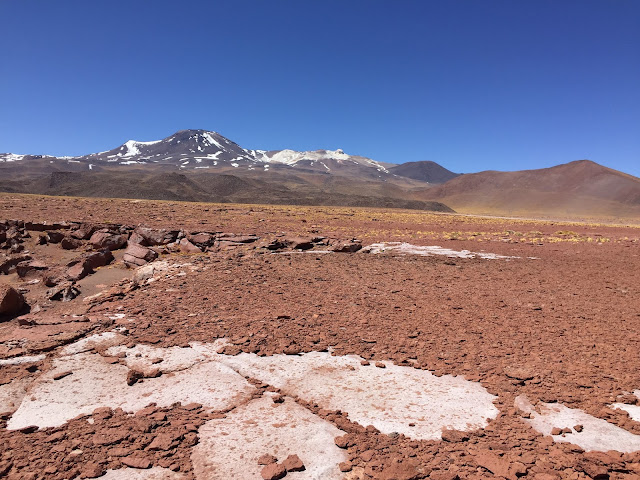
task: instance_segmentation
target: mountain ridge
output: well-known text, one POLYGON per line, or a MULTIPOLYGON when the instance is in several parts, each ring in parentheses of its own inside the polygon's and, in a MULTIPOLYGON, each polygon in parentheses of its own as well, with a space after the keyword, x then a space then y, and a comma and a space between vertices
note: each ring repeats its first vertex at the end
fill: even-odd
POLYGON ((224 202, 364 206, 382 206, 476 213, 521 215, 640 216, 640 179, 588 160, 579 160, 547 168, 506 172, 486 171, 469 174, 454 173, 432 161, 387 164, 362 156, 346 154, 342 149, 306 151, 246 149, 216 132, 192 129, 179 131, 161 140, 141 142, 132 139, 111 150, 74 157, 58 157, 39 155, 0 154, 0 191, 8 192, 160 199, 224 202))

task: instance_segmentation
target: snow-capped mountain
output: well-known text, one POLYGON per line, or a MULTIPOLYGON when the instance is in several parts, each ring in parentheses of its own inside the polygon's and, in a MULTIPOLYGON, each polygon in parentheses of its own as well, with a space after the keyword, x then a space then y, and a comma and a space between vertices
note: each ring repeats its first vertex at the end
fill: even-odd
POLYGON ((59 169, 65 166, 72 170, 100 170, 121 167, 133 167, 156 166, 184 171, 234 169, 247 170, 293 169, 328 174, 350 174, 360 170, 368 176, 380 177, 390 175, 386 165, 365 157, 348 155, 341 150, 322 150, 302 152, 290 150, 271 151, 246 149, 217 133, 204 130, 182 130, 164 139, 155 141, 140 141, 130 140, 112 150, 75 157, 64 157, 0 154, 0 163, 41 161, 59 169))

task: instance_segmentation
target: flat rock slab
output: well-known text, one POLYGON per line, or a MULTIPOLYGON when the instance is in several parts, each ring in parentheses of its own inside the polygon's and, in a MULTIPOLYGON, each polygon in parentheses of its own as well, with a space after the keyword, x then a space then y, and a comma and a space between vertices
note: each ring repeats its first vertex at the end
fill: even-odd
POLYGON ((243 353, 236 356, 220 356, 222 361, 245 376, 254 378, 330 410, 340 410, 348 414, 349 419, 364 426, 372 425, 385 434, 394 432, 401 433, 413 439, 434 440, 441 439, 442 429, 471 430, 486 427, 488 418, 495 418, 499 412, 492 402, 497 398, 490 394, 478 383, 468 381, 461 377, 445 376, 437 377, 425 370, 399 366, 389 362, 382 362, 386 368, 382 368, 372 365, 362 366, 360 356, 334 356, 325 352, 312 352, 297 356, 287 355, 277 355, 266 357, 243 353))
POLYGON ((334 438, 345 433, 330 423, 316 416, 290 398, 285 398, 283 403, 274 403, 269 393, 236 409, 223 418, 211 420, 199 429, 199 443, 193 450, 192 461, 196 478, 200 480, 224 480, 233 479, 262 480, 261 471, 265 466, 259 464, 258 459, 265 454, 273 455, 281 462, 290 455, 298 455, 305 467, 304 471, 287 473, 286 478, 301 480, 337 480, 343 477, 338 465, 348 459, 347 453, 335 445, 334 438))
POLYGON ((53 369, 39 377, 31 391, 8 422, 7 429, 20 429, 34 424, 41 428, 58 426, 81 414, 90 414, 97 407, 121 408, 129 412, 135 412, 154 402, 163 407, 169 406, 176 402, 189 403, 199 403, 213 410, 223 410, 234 406, 249 398, 254 391, 254 387, 230 368, 215 362, 202 363, 185 370, 155 378, 146 378, 130 386, 127 382, 128 367, 109 363, 101 355, 90 353, 80 353, 54 360, 53 369), (59 374, 73 372, 57 380, 59 374))
POLYGON ((515 406, 524 412, 530 414, 530 419, 525 419, 533 428, 544 435, 549 435, 553 436, 554 441, 571 443, 579 446, 586 451, 600 451, 604 452, 613 450, 625 453, 634 452, 640 450, 640 435, 636 435, 604 420, 592 416, 579 409, 572 409, 558 403, 539 403, 534 407, 525 396, 518 396, 515 400, 515 406), (554 428, 571 428, 573 433, 560 435, 551 435, 554 428), (583 425, 582 431, 578 432, 572 428, 577 425, 583 425))

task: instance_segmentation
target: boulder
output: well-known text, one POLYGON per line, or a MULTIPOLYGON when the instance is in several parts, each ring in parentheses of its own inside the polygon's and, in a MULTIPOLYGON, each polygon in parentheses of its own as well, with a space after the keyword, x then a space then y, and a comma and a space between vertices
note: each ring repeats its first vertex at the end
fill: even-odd
POLYGON ((144 245, 145 243, 145 239, 138 233, 134 231, 129 237, 128 242, 129 245, 134 244, 144 245))
POLYGON ((96 225, 89 224, 83 223, 70 233, 71 237, 81 240, 88 240, 92 235, 98 228, 96 225))
POLYGON ((60 243, 65 237, 64 233, 57 231, 47 231, 47 239, 49 243, 60 243))
POLYGON ((124 263, 129 266, 135 265, 137 266, 141 266, 147 263, 156 259, 158 255, 157 253, 149 248, 136 244, 130 244, 125 251, 123 258, 124 263))
POLYGON ((294 237, 284 239, 284 242, 293 249, 302 250, 306 250, 310 249, 314 247, 313 241, 310 238, 294 237))
POLYGON ((26 254, 21 255, 5 257, 0 258, 0 273, 7 275, 14 272, 18 264, 26 261, 31 260, 31 256, 26 254))
POLYGON ((66 274, 69 279, 73 281, 77 281, 85 277, 91 273, 91 270, 85 266, 83 262, 78 262, 67 270, 66 274))
POLYGON ((90 241, 94 249, 98 250, 107 249, 110 251, 116 250, 122 248, 126 245, 127 241, 126 235, 114 234, 107 231, 97 231, 91 236, 90 241))
POLYGON ((18 314, 25 306, 25 301, 23 296, 11 286, 0 284, 0 317, 13 316, 18 314))
POLYGON ((61 240, 60 244, 63 249, 68 250, 73 250, 78 248, 82 246, 82 242, 76 238, 66 236, 61 240))
POLYGON ((139 226, 133 231, 143 239, 143 242, 136 242, 146 246, 150 246, 165 245, 176 241, 176 240, 180 231, 160 229, 153 229, 139 226))
POLYGON ((62 301, 66 302, 72 300, 80 294, 80 290, 70 281, 66 281, 61 283, 50 289, 46 293, 47 298, 51 300, 62 301))
POLYGON ((199 247, 204 248, 208 247, 214 244, 216 239, 215 235, 208 233, 199 233, 195 234, 187 235, 187 238, 190 242, 199 247))
POLYGON ((192 243, 186 238, 182 238, 179 243, 179 247, 181 252, 184 253, 202 253, 202 250, 197 246, 192 243))
POLYGON ((85 277, 90 274, 92 274, 95 269, 110 263, 114 258, 110 250, 106 249, 89 254, 83 257, 76 263, 71 266, 67 271, 67 276, 70 280, 77 281, 85 277))
POLYGON ((42 262, 38 261, 26 261, 16 264, 16 272, 20 278, 25 278, 39 271, 48 269, 47 265, 42 262))
POLYGON ((284 249, 288 247, 288 245, 285 241, 278 239, 276 239, 269 243, 266 247, 267 249, 272 250, 279 250, 284 249))
POLYGON ((334 252, 347 253, 354 253, 362 249, 362 244, 358 242, 346 242, 337 244, 329 249, 334 252))
POLYGON ((83 259, 83 263, 89 268, 93 270, 99 267, 107 265, 113 261, 114 257, 110 250, 105 249, 86 255, 83 259))

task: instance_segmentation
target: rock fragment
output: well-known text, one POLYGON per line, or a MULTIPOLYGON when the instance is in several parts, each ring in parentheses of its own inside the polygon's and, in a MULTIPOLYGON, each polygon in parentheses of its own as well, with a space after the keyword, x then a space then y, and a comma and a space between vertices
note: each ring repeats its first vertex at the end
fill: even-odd
POLYGON ((131 265, 140 266, 144 265, 147 263, 156 259, 158 255, 155 251, 149 248, 136 244, 132 244, 127 247, 124 254, 123 259, 126 265, 133 266, 131 265))
POLYGON ((261 471, 261 475, 262 479, 267 480, 278 480, 285 477, 287 473, 287 469, 283 465, 275 463, 273 463, 263 467, 261 471))
POLYGON ((356 242, 352 241, 353 242, 347 242, 339 243, 331 247, 330 250, 334 252, 345 253, 354 253, 362 249, 362 245, 360 242, 356 242))
POLYGON ((119 234, 114 234, 110 232, 106 231, 98 231, 93 234, 89 240, 94 249, 101 250, 106 249, 110 251, 116 250, 121 248, 125 246, 127 242, 127 236, 119 234))
POLYGON ((288 472, 296 472, 305 470, 304 464, 298 455, 294 454, 289 456, 281 463, 288 472))
POLYGON ((26 303, 22 294, 9 285, 0 284, 0 319, 17 315, 19 313, 24 309, 26 303))
POLYGON ((197 246, 192 243, 186 238, 182 238, 179 243, 180 252, 189 254, 196 253, 202 253, 202 250, 197 246))

